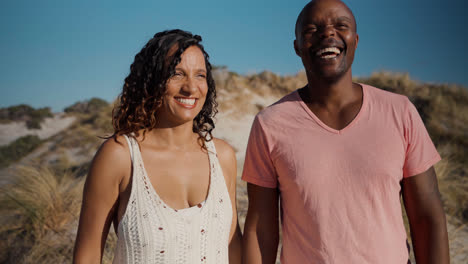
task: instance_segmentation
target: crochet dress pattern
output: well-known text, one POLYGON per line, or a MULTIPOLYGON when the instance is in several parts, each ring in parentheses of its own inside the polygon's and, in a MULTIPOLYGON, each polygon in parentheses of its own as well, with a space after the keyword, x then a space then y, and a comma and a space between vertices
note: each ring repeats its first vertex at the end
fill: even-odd
POLYGON ((167 205, 159 196, 151 184, 144 166, 139 147, 135 138, 125 136, 129 146, 132 161, 133 173, 131 179, 131 193, 127 207, 118 227, 118 239, 113 262, 115 264, 121 264, 174 263, 178 264, 189 263, 228 263, 228 252, 229 236, 232 219, 232 205, 213 141, 205 142, 208 152, 210 171, 210 181, 207 199, 202 203, 186 209, 176 210, 167 205))

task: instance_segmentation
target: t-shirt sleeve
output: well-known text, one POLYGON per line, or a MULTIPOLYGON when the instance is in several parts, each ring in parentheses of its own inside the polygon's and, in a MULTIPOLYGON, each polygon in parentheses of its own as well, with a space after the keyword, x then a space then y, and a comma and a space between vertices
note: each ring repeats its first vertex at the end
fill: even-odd
POLYGON ((244 165, 242 177, 243 180, 262 187, 273 188, 277 188, 277 174, 271 159, 268 140, 258 116, 257 115, 253 123, 248 142, 244 165))
POLYGON ((404 124, 405 128, 404 135, 406 143, 406 155, 403 170, 403 174, 404 178, 413 176, 424 172, 440 160, 441 158, 436 149, 430 137, 418 112, 415 106, 407 99, 407 104, 404 124))

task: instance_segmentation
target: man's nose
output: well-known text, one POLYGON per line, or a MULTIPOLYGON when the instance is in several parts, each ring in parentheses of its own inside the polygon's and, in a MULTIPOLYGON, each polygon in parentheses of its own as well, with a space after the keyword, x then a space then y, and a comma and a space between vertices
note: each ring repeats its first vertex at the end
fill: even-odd
POLYGON ((321 28, 320 37, 323 38, 327 38, 335 35, 335 31, 333 26, 332 25, 329 25, 325 26, 321 28))

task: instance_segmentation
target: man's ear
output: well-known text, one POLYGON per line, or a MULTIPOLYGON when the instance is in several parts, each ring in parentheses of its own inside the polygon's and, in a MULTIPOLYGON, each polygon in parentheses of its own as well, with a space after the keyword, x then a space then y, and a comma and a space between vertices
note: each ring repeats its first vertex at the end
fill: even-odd
POLYGON ((359 36, 356 32, 356 42, 355 49, 356 51, 358 44, 359 40, 359 36))
POLYGON ((297 40, 294 40, 294 49, 296 54, 300 57, 301 57, 297 42, 297 40))

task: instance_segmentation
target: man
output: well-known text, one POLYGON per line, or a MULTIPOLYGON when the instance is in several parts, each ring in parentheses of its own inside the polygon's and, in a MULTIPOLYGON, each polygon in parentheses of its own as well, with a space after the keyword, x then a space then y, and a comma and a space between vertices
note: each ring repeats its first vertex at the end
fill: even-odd
POLYGON ((352 82, 351 66, 358 41, 355 18, 347 6, 339 0, 316 0, 306 5, 297 19, 294 46, 297 55, 301 58, 306 71, 308 82, 306 86, 291 93, 257 115, 252 127, 244 166, 243 179, 248 182, 249 207, 244 232, 244 263, 275 263, 279 238, 279 201, 281 202, 282 246, 281 263, 385 263, 393 264, 409 262, 406 234, 401 214, 400 195, 402 195, 410 223, 413 245, 417 263, 449 263, 448 242, 445 217, 438 190, 437 181, 433 166, 440 158, 415 108, 406 97, 352 82))

